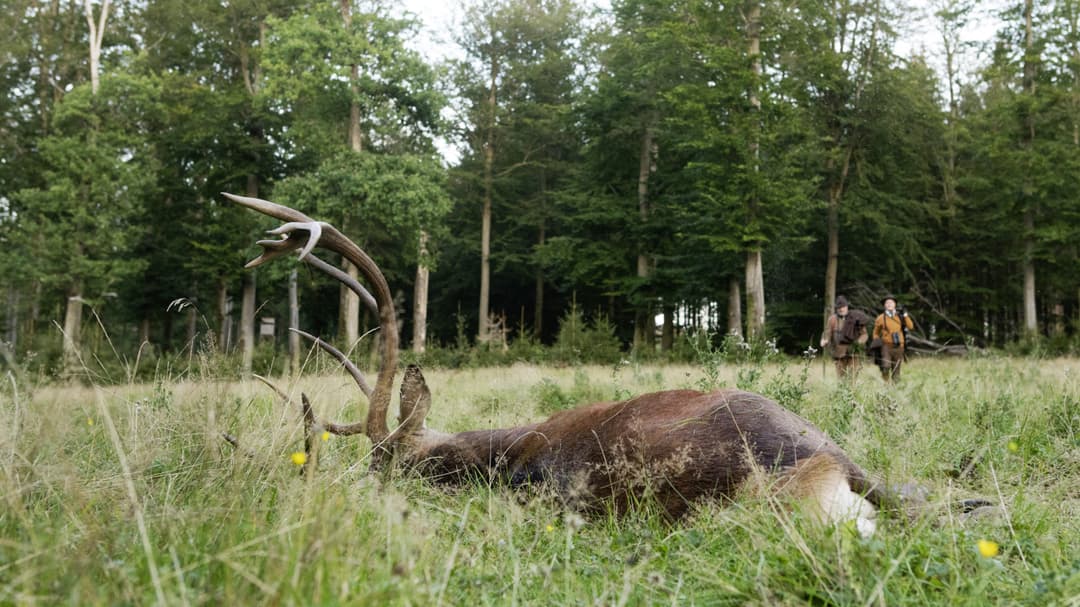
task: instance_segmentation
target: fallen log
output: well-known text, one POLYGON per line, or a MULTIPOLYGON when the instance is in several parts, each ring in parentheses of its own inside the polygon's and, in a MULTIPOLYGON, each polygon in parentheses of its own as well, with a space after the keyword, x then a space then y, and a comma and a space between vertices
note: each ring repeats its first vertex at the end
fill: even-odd
POLYGON ((973 353, 978 353, 983 352, 981 348, 960 344, 945 344, 933 341, 910 333, 907 337, 907 344, 906 349, 909 354, 914 354, 926 356, 935 356, 939 355, 952 356, 966 356, 973 353))

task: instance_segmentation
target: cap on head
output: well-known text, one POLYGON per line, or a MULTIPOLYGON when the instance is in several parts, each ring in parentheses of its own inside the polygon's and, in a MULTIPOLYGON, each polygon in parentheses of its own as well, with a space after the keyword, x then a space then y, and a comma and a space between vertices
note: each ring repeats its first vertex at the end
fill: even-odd
POLYGON ((835 303, 835 309, 838 310, 841 308, 849 306, 849 303, 845 296, 841 295, 836 298, 835 303))
POLYGON ((883 297, 881 301, 882 305, 884 305, 886 301, 891 300, 895 303, 897 303, 897 300, 895 296, 891 294, 888 294, 883 297))

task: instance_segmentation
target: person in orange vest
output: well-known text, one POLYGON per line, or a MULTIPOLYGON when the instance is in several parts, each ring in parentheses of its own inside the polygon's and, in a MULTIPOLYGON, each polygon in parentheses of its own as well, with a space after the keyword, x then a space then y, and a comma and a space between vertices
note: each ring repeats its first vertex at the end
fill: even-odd
POLYGON ((898 308, 896 298, 892 295, 886 295, 882 301, 885 311, 876 318, 872 334, 876 344, 880 339, 881 349, 881 361, 880 366, 884 380, 888 382, 899 379, 901 366, 904 359, 905 349, 907 338, 907 331, 914 328, 912 319, 907 314, 905 308, 898 308))
POLYGON ((854 378, 858 371, 859 359, 853 354, 854 344, 865 344, 868 338, 866 327, 867 317, 862 313, 857 311, 849 313, 849 303, 845 296, 841 295, 836 298, 834 307, 835 311, 829 318, 825 334, 821 338, 820 344, 822 348, 830 346, 838 376, 842 379, 850 377, 854 378))

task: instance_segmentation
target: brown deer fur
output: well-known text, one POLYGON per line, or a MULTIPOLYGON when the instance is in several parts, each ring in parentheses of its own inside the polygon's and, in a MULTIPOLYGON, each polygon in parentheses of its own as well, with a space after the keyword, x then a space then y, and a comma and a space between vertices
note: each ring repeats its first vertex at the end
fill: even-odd
POLYGON ((817 456, 818 466, 790 476, 789 494, 800 498, 816 495, 815 483, 838 469, 850 488, 877 503, 882 496, 868 476, 813 424, 760 395, 736 389, 707 393, 689 390, 673 390, 646 394, 621 402, 600 402, 557 413, 543 422, 513 428, 445 434, 422 427, 431 399, 418 367, 409 366, 402 384, 399 450, 400 458, 434 480, 455 482, 469 476, 501 481, 514 486, 529 483, 551 483, 562 497, 578 507, 594 508, 609 504, 621 511, 642 495, 651 494, 669 514, 678 518, 698 498, 731 498, 756 469, 779 472, 790 471, 817 456))
MULTIPOLYGON (((600 402, 557 413, 543 422, 512 428, 446 434, 426 428, 424 423, 431 406, 431 395, 419 367, 409 366, 401 384, 399 426, 390 433, 386 421, 396 367, 397 345, 393 300, 381 271, 360 248, 330 225, 315 221, 298 211, 263 200, 225 194, 233 201, 289 223, 272 232, 282 239, 259 241, 265 252, 249 268, 294 250, 311 266, 329 274, 374 304, 385 331, 379 376, 373 388, 367 387, 346 357, 339 356, 362 388, 369 390, 369 412, 364 424, 307 423, 312 432, 317 425, 339 435, 363 432, 374 442, 373 466, 384 466, 391 455, 437 482, 458 482, 471 477, 513 485, 542 484, 551 485, 571 506, 591 509, 610 507, 622 512, 644 496, 652 496, 673 518, 682 515, 694 501, 703 498, 731 499, 743 486, 766 474, 777 480, 780 493, 811 500, 824 521, 858 518, 860 531, 872 531, 872 509, 861 496, 880 506, 887 495, 815 425, 761 395, 733 389, 707 393, 688 390, 673 390, 646 394, 621 402, 600 402), (310 254, 315 245, 337 252, 357 266, 373 293, 310 254)), ((334 353, 324 341, 318 344, 334 353)))

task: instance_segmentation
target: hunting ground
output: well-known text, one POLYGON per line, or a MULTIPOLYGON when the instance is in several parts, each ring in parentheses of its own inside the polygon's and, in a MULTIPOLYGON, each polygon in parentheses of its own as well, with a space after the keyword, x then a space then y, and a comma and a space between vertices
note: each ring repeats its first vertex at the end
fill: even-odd
MULTIPOLYGON (((448 432, 522 424, 578 404, 679 387, 739 386, 767 394, 825 429, 861 466, 892 484, 912 482, 930 489, 925 515, 912 522, 885 517, 873 538, 861 539, 848 528, 817 528, 793 506, 757 495, 729 504, 701 503, 689 518, 670 524, 646 502, 628 517, 579 516, 542 491, 514 492, 480 483, 448 491, 405 473, 367 474, 367 439, 335 437, 320 442, 318 471, 302 477, 292 455, 304 447, 298 413, 260 383, 201 378, 106 386, 25 386, 8 376, 0 400, 0 604, 168 605, 654 605, 1080 605, 1080 359, 985 358, 911 361, 899 386, 889 388, 867 368, 853 385, 841 383, 819 360, 743 365, 511 367, 427 372, 435 399, 428 425, 448 432), (987 516, 970 518, 948 504, 970 497, 984 497, 1002 506, 987 516), (223 431, 237 438, 238 448, 221 439, 223 431)), ((347 375, 330 371, 296 380, 272 380, 296 399, 305 391, 322 417, 347 422, 362 417, 365 403, 347 375)))

